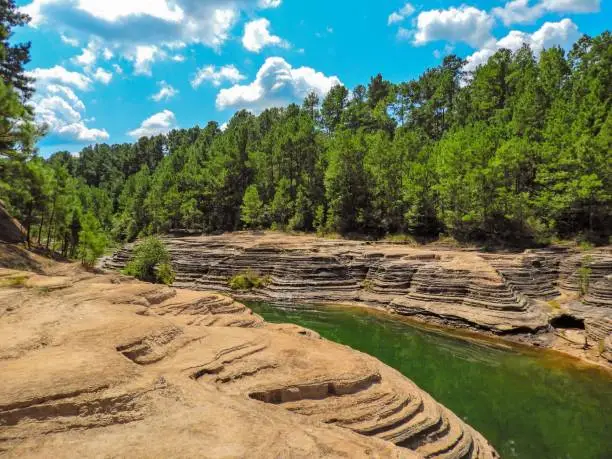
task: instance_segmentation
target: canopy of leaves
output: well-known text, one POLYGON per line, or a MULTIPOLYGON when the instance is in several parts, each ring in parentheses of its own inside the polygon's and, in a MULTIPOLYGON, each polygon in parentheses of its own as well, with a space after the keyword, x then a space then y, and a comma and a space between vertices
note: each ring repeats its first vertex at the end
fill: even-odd
MULTIPOLYGON (((95 239, 89 233, 102 233, 117 241, 131 241, 147 235, 186 230, 209 232, 267 228, 366 235, 372 237, 403 233, 427 239, 446 234, 458 239, 510 243, 545 243, 556 237, 577 237, 608 243, 612 226, 612 120, 610 113, 612 90, 612 36, 608 31, 597 37, 582 37, 568 54, 558 47, 542 51, 537 59, 527 45, 515 52, 501 49, 471 73, 464 72, 464 60, 448 55, 438 67, 426 70, 419 79, 393 84, 379 74, 351 91, 339 84, 322 100, 312 93, 302 104, 268 109, 256 116, 243 110, 234 115, 223 132, 215 122, 119 145, 98 144, 84 149, 77 158, 60 151, 45 161, 30 154, 34 133, 27 122, 14 124, 12 120, 30 116, 10 78, 0 85, 0 196, 27 228, 30 240, 72 256, 93 250, 95 239)), ((141 271, 150 279, 154 271, 141 271)))

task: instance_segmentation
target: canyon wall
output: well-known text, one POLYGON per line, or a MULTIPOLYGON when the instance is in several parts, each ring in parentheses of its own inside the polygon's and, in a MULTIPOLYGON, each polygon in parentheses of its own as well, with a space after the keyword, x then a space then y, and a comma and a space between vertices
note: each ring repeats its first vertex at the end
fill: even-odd
MULTIPOLYGON (((516 253, 495 253, 440 247, 412 247, 394 244, 322 239, 308 236, 292 236, 271 232, 257 234, 243 232, 217 236, 165 237, 177 275, 175 286, 179 287, 229 292, 228 279, 250 270, 268 281, 266 286, 250 293, 272 301, 321 302, 357 302, 385 307, 392 312, 428 321, 488 331, 499 334, 535 333, 550 330, 550 321, 556 317, 568 315, 584 323, 588 339, 603 347, 603 354, 610 355, 610 334, 612 330, 612 247, 601 248, 585 253, 563 248, 537 249, 516 253), (579 291, 587 287, 588 294, 581 296, 579 291)), ((133 246, 128 245, 103 263, 104 267, 114 269, 122 268, 129 258, 133 246)))

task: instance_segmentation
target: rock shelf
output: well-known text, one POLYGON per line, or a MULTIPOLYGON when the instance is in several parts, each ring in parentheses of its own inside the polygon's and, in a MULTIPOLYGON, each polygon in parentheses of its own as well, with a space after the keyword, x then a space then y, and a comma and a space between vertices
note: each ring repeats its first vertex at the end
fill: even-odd
MULTIPOLYGON (((243 305, 219 293, 171 288, 142 283, 118 274, 92 275, 71 264, 50 275, 35 275, 29 272, 0 270, 0 280, 22 279, 0 287, 0 372, 4 380, 0 387, 0 453, 7 457, 171 457, 328 457, 497 458, 497 453, 480 434, 398 372, 367 355, 320 338, 316 333, 294 325, 269 325, 243 305)), ((323 282, 329 272, 343 280, 348 273, 345 267, 328 271, 317 264, 311 264, 310 278, 323 282)), ((298 267, 293 276, 304 276, 308 269, 298 267)), ((321 265, 326 266, 330 259, 321 256, 321 265)), ((298 258, 285 260, 288 266, 298 258)), ((272 278, 280 274, 271 269, 272 278)))
MULTIPOLYGON (((525 334, 544 333, 551 329, 550 320, 560 314, 569 314, 586 322, 587 334, 599 343, 605 338, 594 329, 605 330, 612 312, 609 277, 612 273, 612 251, 609 247, 582 253, 563 248, 536 249, 514 254, 443 248, 413 247, 394 244, 322 239, 308 236, 290 236, 274 232, 256 233, 241 232, 217 236, 165 237, 177 274, 176 287, 229 291, 228 282, 231 277, 250 270, 269 280, 266 286, 248 294, 276 301, 328 302, 361 303, 383 307, 392 312, 423 320, 486 331, 498 334, 525 334), (579 299, 580 288, 585 276, 589 287, 588 294, 579 299), (550 304, 559 304, 562 308, 556 312, 550 304)), ((132 246, 127 246, 102 264, 105 268, 118 269, 126 264, 132 246)))

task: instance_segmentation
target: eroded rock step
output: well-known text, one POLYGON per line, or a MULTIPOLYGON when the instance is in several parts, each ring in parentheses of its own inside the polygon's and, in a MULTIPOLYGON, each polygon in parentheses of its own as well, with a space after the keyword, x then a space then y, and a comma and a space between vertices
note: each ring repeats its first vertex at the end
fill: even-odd
MULTIPOLYGON (((585 254, 565 249, 537 249, 515 254, 495 254, 470 251, 415 248, 381 243, 373 244, 340 240, 323 240, 310 237, 281 235, 276 233, 235 233, 223 236, 166 238, 177 274, 175 286, 229 292, 229 278, 252 270, 268 280, 266 286, 251 293, 278 301, 331 302, 361 302, 385 307, 397 313, 422 319, 465 326, 501 334, 516 333, 533 333, 549 329, 549 323, 555 312, 548 303, 557 301, 559 297, 569 306, 566 312, 587 321, 587 330, 610 316, 611 292, 605 277, 612 274, 612 248, 601 248, 585 254), (590 290, 584 298, 577 298, 585 276, 590 290), (573 304, 566 299, 576 298, 573 304)), ((127 246, 106 262, 106 266, 113 269, 123 266, 129 257, 131 246, 127 246)))

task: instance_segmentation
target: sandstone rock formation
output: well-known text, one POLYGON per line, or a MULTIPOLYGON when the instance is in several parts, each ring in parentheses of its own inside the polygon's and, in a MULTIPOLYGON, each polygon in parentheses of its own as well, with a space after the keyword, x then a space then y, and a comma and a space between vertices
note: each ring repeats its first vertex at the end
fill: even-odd
MULTIPOLYGON (((585 322, 589 337, 599 345, 610 333, 611 317, 609 279, 604 276, 612 274, 612 249, 606 248, 597 250, 587 255, 560 248, 531 250, 515 254, 497 254, 455 249, 412 247, 391 244, 332 240, 267 232, 262 234, 240 233, 209 237, 199 236, 165 238, 177 272, 176 287, 229 291, 228 279, 249 269, 270 280, 266 287, 250 293, 277 301, 330 302, 360 302, 384 307, 393 312, 425 320, 489 331, 498 334, 534 333, 548 331, 551 319, 561 314, 570 314, 585 322), (581 267, 588 267, 590 290, 582 302, 578 297, 581 267), (563 302, 562 309, 551 308, 550 301, 563 302)), ((128 245, 103 263, 106 268, 115 269, 125 266, 132 248, 128 245)))
POLYGON ((267 324, 243 305, 218 293, 174 289, 137 282, 117 274, 96 275, 84 272, 73 265, 57 264, 44 274, 0 269, 0 454, 9 457, 380 457, 492 458, 498 455, 480 434, 470 427, 403 376, 371 357, 320 338, 315 333, 297 326, 267 324))

